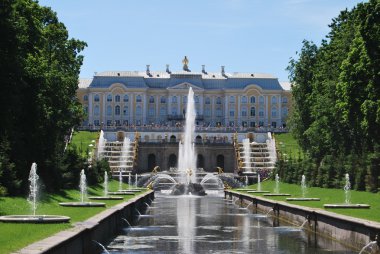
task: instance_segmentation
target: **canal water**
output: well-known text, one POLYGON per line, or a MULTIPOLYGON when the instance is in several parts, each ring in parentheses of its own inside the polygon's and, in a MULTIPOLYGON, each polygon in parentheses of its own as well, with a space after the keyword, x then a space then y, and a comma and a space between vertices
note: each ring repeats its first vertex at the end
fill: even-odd
POLYGON ((146 214, 140 215, 134 226, 125 228, 123 234, 116 237, 107 247, 110 253, 152 254, 157 253, 173 254, 208 253, 218 254, 269 253, 294 254, 303 253, 307 254, 316 253, 357 253, 331 240, 321 238, 306 232, 298 227, 282 224, 275 220, 271 215, 253 214, 248 209, 240 208, 231 201, 224 199, 222 195, 209 195, 205 197, 187 196, 169 196, 160 194, 156 196, 150 207, 146 210, 146 214))

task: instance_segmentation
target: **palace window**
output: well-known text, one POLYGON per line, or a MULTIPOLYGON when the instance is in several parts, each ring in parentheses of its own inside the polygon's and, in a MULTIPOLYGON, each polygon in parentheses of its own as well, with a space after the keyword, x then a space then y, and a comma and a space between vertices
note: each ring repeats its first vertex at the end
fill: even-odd
POLYGON ((84 101, 88 101, 88 95, 84 95, 83 99, 84 101))
POLYGON ((259 112, 259 117, 264 117, 264 108, 262 107, 260 107, 259 112))
POLYGON ((94 125, 96 126, 100 126, 100 121, 98 120, 94 120, 94 125))
POLYGON ((128 106, 124 106, 123 111, 123 115, 127 116, 128 114, 129 116, 129 110, 128 106))
POLYGON ((277 97, 276 96, 272 96, 271 101, 272 104, 277 104, 277 97))
POLYGON ((230 96, 229 102, 232 104, 236 103, 235 102, 235 96, 230 96))
POLYGON ((256 111, 255 107, 251 107, 250 112, 250 116, 255 117, 256 115, 256 111))
POLYGON ((219 97, 217 97, 216 101, 217 102, 215 103, 220 105, 221 103, 221 98, 219 97))
POLYGON ((150 116, 154 116, 155 114, 155 109, 153 108, 149 108, 148 115, 150 116))
POLYGON ((166 98, 165 97, 161 97, 160 100, 161 103, 166 103, 166 98))
POLYGON ((97 102, 101 101, 100 100, 100 98, 98 94, 97 93, 94 97, 94 101, 97 102))
POLYGON ((194 101, 196 102, 194 103, 199 103, 199 96, 195 96, 194 101))
POLYGON ((206 117, 210 117, 211 115, 211 110, 208 108, 206 108, 204 112, 206 117))
POLYGON ((282 103, 286 104, 287 102, 288 104, 288 98, 286 97, 282 97, 282 103))
POLYGON ((277 107, 272 107, 271 112, 271 116, 273 117, 277 117, 277 107))
POLYGON ((250 127, 253 128, 255 127, 255 122, 250 122, 250 127))
POLYGON ((177 103, 177 97, 176 96, 172 96, 172 98, 171 102, 173 103, 177 103))
POLYGON ((116 95, 115 98, 115 102, 120 102, 120 95, 116 95))
POLYGON ((186 104, 187 102, 187 96, 183 96, 183 104, 186 104))
POLYGON ((217 110, 216 108, 216 117, 222 117, 222 111, 219 107, 217 110))
POLYGON ((96 105, 94 108, 94 115, 97 116, 100 114, 100 110, 99 105, 96 105))
POLYGON ((172 107, 171 112, 172 115, 177 115, 178 111, 177 113, 177 107, 172 107))
POLYGON ((241 116, 244 117, 248 116, 247 115, 247 108, 245 107, 243 107, 241 112, 241 116))
POLYGON ((150 96, 149 101, 149 103, 154 103, 154 101, 155 101, 153 96, 150 96))
POLYGON ((142 109, 140 105, 139 104, 136 108, 136 115, 137 115, 141 116, 142 114, 142 109))
POLYGON ((264 97, 262 96, 259 97, 259 102, 260 104, 264 104, 264 97))
POLYGON ((229 115, 231 116, 229 117, 234 117, 235 115, 235 111, 234 110, 230 110, 229 115))
POLYGON ((250 99, 250 103, 252 104, 256 103, 256 97, 255 96, 251 96, 250 99))
POLYGON ((247 102, 247 97, 246 96, 242 96, 241 99, 241 103, 246 104, 247 102))
POLYGON ((287 107, 283 107, 282 110, 282 114, 285 118, 288 114, 288 108, 287 107))
POLYGON ((107 102, 112 102, 112 94, 108 94, 107 97, 107 102))
POLYGON ((107 107, 107 115, 110 116, 112 115, 112 108, 109 104, 107 107))
POLYGON ((118 105, 116 106, 115 107, 115 115, 120 115, 120 106, 118 105))
POLYGON ((130 101, 129 100, 129 99, 128 95, 124 95, 123 101, 126 102, 130 101))
POLYGON ((165 107, 161 107, 160 110, 160 114, 161 116, 165 116, 166 114, 166 108, 165 107))
POLYGON ((211 102, 209 97, 206 97, 205 101, 205 105, 206 103, 207 105, 211 103, 209 102, 211 102))
POLYGON ((259 121, 259 126, 262 127, 264 126, 264 122, 263 121, 259 121))
POLYGON ((141 95, 137 95, 136 100, 136 102, 142 102, 142 100, 141 95))

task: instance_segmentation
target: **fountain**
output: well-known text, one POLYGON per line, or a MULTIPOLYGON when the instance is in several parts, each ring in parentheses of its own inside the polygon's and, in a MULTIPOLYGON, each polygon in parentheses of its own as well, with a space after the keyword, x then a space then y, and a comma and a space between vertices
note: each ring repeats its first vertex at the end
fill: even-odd
POLYGON ((307 192, 306 179, 305 175, 302 175, 301 180, 301 187, 302 197, 298 198, 286 198, 287 201, 320 201, 320 198, 314 198, 306 197, 307 192))
POLYGON ((275 176, 275 186, 274 193, 264 194, 262 195, 265 196, 291 196, 290 194, 280 193, 280 178, 277 173, 275 176))
POLYGON ((108 187, 108 174, 105 170, 104 177, 104 196, 93 197, 89 197, 89 199, 94 200, 122 200, 123 198, 124 197, 119 197, 109 196, 108 187))
POLYGON ((260 173, 258 173, 257 176, 257 190, 248 190, 247 193, 254 193, 258 194, 263 193, 269 193, 269 191, 267 191, 261 190, 261 184, 260 173))
POLYGON ((104 148, 106 140, 105 141, 104 134, 104 133, 101 129, 98 143, 97 156, 98 160, 100 160, 104 152, 104 148))
POLYGON ((31 167, 30 174, 29 173, 30 191, 28 201, 31 205, 32 211, 32 215, 12 215, 0 216, 0 221, 5 222, 12 222, 33 223, 49 223, 68 222, 71 218, 66 216, 52 215, 36 215, 39 186, 38 182, 39 178, 37 174, 37 164, 33 163, 31 167))
POLYGON ((363 208, 366 209, 370 208, 370 205, 366 204, 352 204, 350 200, 351 196, 350 189, 351 191, 351 185, 350 181, 349 174, 346 173, 345 176, 345 185, 343 189, 345 194, 345 203, 337 204, 324 204, 324 207, 327 208, 355 208, 359 209, 363 208))
POLYGON ((104 207, 105 205, 105 203, 92 202, 86 202, 84 201, 86 196, 87 196, 87 189, 86 176, 84 171, 82 168, 80 175, 80 184, 79 184, 81 196, 80 194, 80 202, 62 202, 58 204, 62 206, 77 207, 104 207))
POLYGON ((196 159, 194 143, 195 123, 196 111, 195 113, 194 92, 190 86, 188 95, 186 113, 185 131, 183 134, 182 139, 179 144, 178 168, 180 175, 180 183, 174 186, 172 193, 175 195, 189 194, 200 195, 206 195, 203 187, 198 183, 196 183, 196 159))

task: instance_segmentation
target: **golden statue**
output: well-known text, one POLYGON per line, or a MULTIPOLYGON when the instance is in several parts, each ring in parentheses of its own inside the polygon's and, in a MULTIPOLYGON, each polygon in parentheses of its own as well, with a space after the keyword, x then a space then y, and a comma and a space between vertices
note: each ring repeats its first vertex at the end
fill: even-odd
POLYGON ((187 57, 186 55, 182 61, 183 65, 183 70, 188 71, 189 70, 188 67, 189 59, 188 61, 187 57))

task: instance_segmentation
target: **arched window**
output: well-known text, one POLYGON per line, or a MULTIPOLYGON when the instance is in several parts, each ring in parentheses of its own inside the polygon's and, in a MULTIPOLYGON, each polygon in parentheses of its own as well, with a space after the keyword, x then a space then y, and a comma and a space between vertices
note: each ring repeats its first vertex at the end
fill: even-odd
POLYGON ((94 114, 95 116, 99 116, 100 112, 100 110, 99 105, 95 105, 94 110, 94 114))
POLYGON ((101 101, 100 100, 100 98, 98 94, 97 93, 94 97, 94 101, 97 102, 101 101))
POLYGON ((176 96, 172 96, 172 98, 171 102, 173 103, 177 103, 177 97, 176 96))
POLYGON ((259 97, 259 102, 260 104, 264 104, 264 97, 262 96, 259 97))
POLYGON ((246 107, 242 107, 241 115, 242 117, 246 117, 247 115, 247 108, 246 107))
POLYGON ((126 102, 130 101, 129 100, 129 99, 128 95, 124 95, 123 101, 126 102))
POLYGON ((221 104, 221 98, 219 97, 217 97, 216 102, 216 104, 221 104))
POLYGON ((235 96, 230 96, 229 102, 232 104, 236 103, 235 102, 235 96))
POLYGON ((141 95, 137 95, 136 100, 136 102, 142 102, 142 100, 141 95))
POLYGON ((116 95, 115 98, 115 102, 120 102, 120 95, 116 95))
POLYGON ((264 108, 262 107, 260 107, 259 112, 259 117, 264 117, 264 108))
POLYGON ((271 116, 273 117, 277 117, 277 107, 272 107, 271 112, 271 116))
POLYGON ((251 104, 256 103, 256 97, 255 96, 251 96, 250 99, 250 103, 253 103, 251 104))
POLYGON ((118 105, 116 106, 115 107, 115 115, 120 115, 120 106, 118 105))
POLYGON ((177 107, 172 107, 171 112, 172 115, 177 115, 178 111, 177 112, 177 107))
POLYGON ((286 97, 282 97, 282 103, 286 104, 287 102, 288 104, 288 98, 286 97))
POLYGON ((255 117, 256 115, 256 111, 255 107, 251 107, 250 112, 250 116, 255 117))
POLYGON ((222 109, 218 108, 216 110, 216 117, 222 117, 222 109))
POLYGON ((127 116, 128 114, 129 116, 129 110, 128 106, 124 106, 123 111, 123 115, 127 116))
POLYGON ((235 110, 233 109, 231 109, 229 113, 231 113, 229 115, 231 116, 229 117, 234 117, 235 115, 235 110))
POLYGON ((142 109, 140 105, 139 104, 136 108, 136 115, 140 115, 138 116, 142 115, 142 109))
POLYGON ((176 142, 176 136, 175 135, 171 135, 170 138, 170 142, 176 142))
POLYGON ((210 104, 210 98, 208 97, 206 97, 205 102, 205 104, 210 104))
POLYGON ((242 96, 241 99, 241 103, 243 103, 243 104, 247 103, 247 97, 246 96, 242 96))
POLYGON ((187 102, 187 96, 183 96, 183 104, 186 104, 187 102))
POLYGON ((204 112, 206 117, 210 117, 211 116, 211 112, 210 108, 206 108, 204 112))
POLYGON ((155 108, 149 108, 148 113, 149 116, 154 116, 155 114, 155 108))
POLYGON ((277 104, 277 97, 276 96, 272 96, 271 101, 272 104, 277 104))
POLYGON ((112 108, 109 104, 107 107, 107 115, 110 116, 112 115, 112 108))
POLYGON ((195 103, 199 103, 199 96, 195 96, 194 101, 195 103))
POLYGON ((149 101, 149 103, 154 103, 154 101, 155 101, 153 96, 150 96, 149 101))
POLYGON ((160 100, 161 103, 166 103, 166 98, 165 97, 161 97, 160 100))
POLYGON ((88 95, 84 95, 83 99, 84 101, 88 101, 88 95))
POLYGON ((112 94, 108 94, 107 97, 107 102, 112 102, 112 94))

